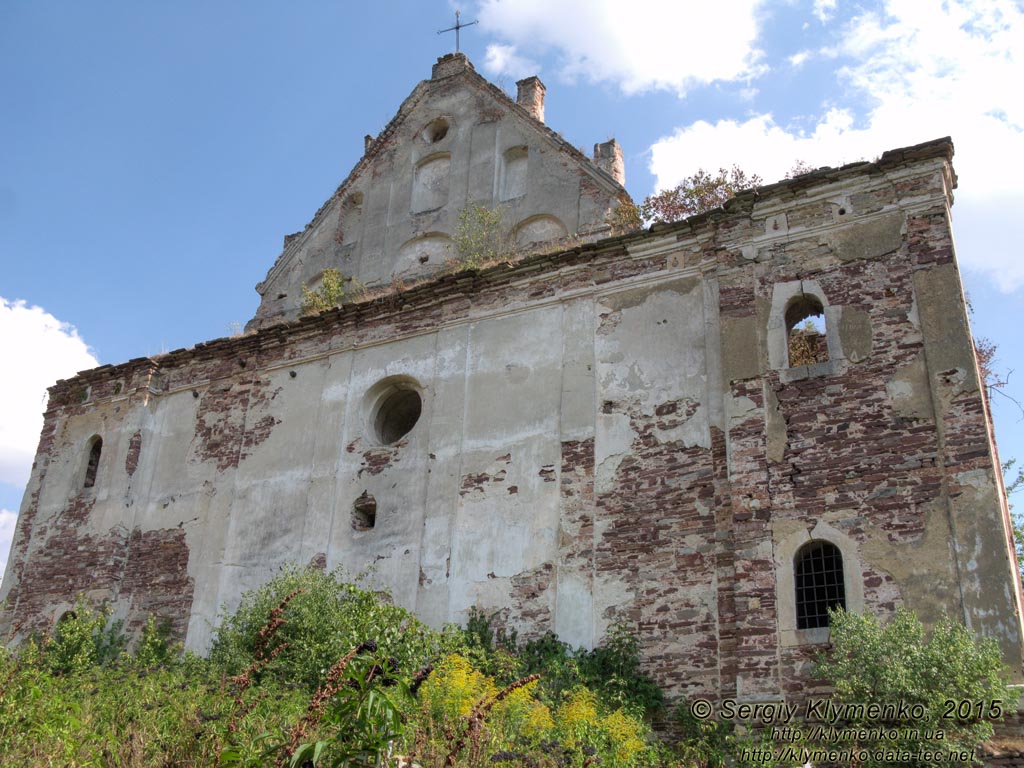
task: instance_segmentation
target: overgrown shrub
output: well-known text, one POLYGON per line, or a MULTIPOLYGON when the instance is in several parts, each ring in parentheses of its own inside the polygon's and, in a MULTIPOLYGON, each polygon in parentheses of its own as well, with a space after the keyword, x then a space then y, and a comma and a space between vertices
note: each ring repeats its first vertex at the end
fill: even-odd
POLYGON ((409 717, 414 726, 406 739, 418 763, 424 766, 458 765, 473 766, 504 764, 541 767, 588 766, 596 763, 623 767, 656 765, 657 751, 651 747, 652 733, 643 719, 620 708, 604 704, 594 692, 581 685, 564 692, 554 709, 538 699, 540 675, 529 675, 500 688, 492 678, 475 669, 470 660, 454 653, 442 661, 426 680, 419 691, 420 709, 409 717))
POLYGON ((264 586, 245 595, 234 613, 223 615, 210 652, 210 660, 231 675, 237 675, 255 661, 261 640, 260 633, 271 619, 271 612, 290 595, 279 625, 265 649, 268 656, 273 656, 259 671, 260 678, 267 675, 313 692, 324 680, 328 671, 337 660, 362 643, 373 641, 383 657, 393 659, 393 666, 408 676, 435 656, 441 645, 441 636, 429 629, 406 610, 382 601, 378 595, 345 580, 341 571, 327 573, 290 566, 264 586))
MULTIPOLYGON (((859 745, 870 749, 899 747, 915 753, 925 749, 948 756, 952 753, 973 750, 993 734, 992 720, 1015 711, 1019 693, 1008 685, 997 642, 990 638, 979 639, 961 623, 945 618, 928 634, 914 613, 901 609, 884 625, 873 616, 842 611, 830 611, 831 648, 817 659, 816 675, 834 687, 833 701, 839 703, 865 703, 921 705, 910 718, 899 714, 886 723, 886 739, 867 739, 859 745), (891 728, 899 732, 897 739, 890 736, 891 728)), ((846 721, 851 726, 878 727, 879 718, 854 716, 846 721)), ((889 761, 864 762, 864 766, 892 765, 889 761)), ((928 761, 912 761, 907 765, 929 765, 928 761)))
POLYGON ((464 634, 467 652, 481 670, 505 684, 526 675, 540 674, 542 682, 540 696, 550 705, 557 704, 563 692, 582 685, 598 694, 603 702, 643 715, 659 710, 664 706, 663 694, 653 679, 641 670, 639 642, 634 634, 623 624, 614 624, 601 645, 591 650, 581 648, 575 649, 551 633, 520 643, 516 634, 494 626, 488 617, 478 611, 471 611, 464 634))
POLYGON ((73 609, 67 612, 58 620, 49 634, 32 636, 22 654, 30 659, 36 655, 44 668, 57 675, 69 674, 108 664, 118 658, 126 646, 126 639, 122 632, 122 621, 111 621, 108 609, 95 609, 80 597, 73 609))
POLYGON ((313 315, 340 306, 357 298, 365 291, 365 287, 355 278, 344 276, 337 268, 329 268, 324 270, 317 288, 312 290, 303 285, 301 311, 303 315, 313 315))
POLYGON ((458 267, 477 269, 490 264, 510 258, 512 251, 512 245, 509 235, 505 230, 500 207, 492 209, 471 202, 460 211, 453 236, 453 241, 458 267))
MULTIPOLYGON (((552 635, 525 642, 493 625, 489 617, 474 611, 465 630, 430 631, 402 610, 332 574, 290 568, 262 588, 245 595, 237 612, 225 617, 210 659, 195 658, 169 643, 166 625, 148 621, 132 653, 108 615, 81 602, 50 634, 34 638, 15 652, 0 649, 0 749, 5 765, 136 768, 173 765, 182 768, 217 765, 302 768, 399 765, 398 755, 425 768, 588 768, 599 765, 627 768, 694 768, 776 764, 741 754, 752 746, 766 756, 774 746, 765 732, 747 732, 689 716, 685 707, 676 714, 684 738, 670 749, 654 738, 645 715, 658 708, 662 695, 640 669, 638 641, 622 627, 613 628, 605 644, 594 650, 573 649, 552 635)), ((877 745, 866 738, 854 746, 952 752, 972 749, 989 736, 997 708, 1009 713, 1016 705, 1016 693, 1007 687, 995 642, 976 640, 962 625, 944 621, 928 636, 911 614, 901 612, 884 627, 872 618, 836 612, 832 617, 833 648, 818 661, 818 673, 834 685, 833 702, 920 704, 923 714, 877 745)), ((875 720, 853 718, 840 725, 872 727, 875 720)))

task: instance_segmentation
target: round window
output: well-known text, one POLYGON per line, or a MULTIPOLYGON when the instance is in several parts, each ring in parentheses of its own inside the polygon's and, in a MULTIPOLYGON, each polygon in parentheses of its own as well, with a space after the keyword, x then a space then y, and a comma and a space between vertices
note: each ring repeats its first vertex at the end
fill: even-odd
POLYGON ((375 387, 376 393, 371 389, 372 406, 370 424, 377 440, 382 444, 393 444, 409 433, 416 425, 422 413, 422 399, 420 393, 413 383, 408 380, 403 379, 384 383, 375 387))
POLYGON ((421 134, 423 139, 429 144, 433 144, 441 141, 447 136, 449 129, 449 123, 445 118, 441 117, 433 121, 424 128, 421 134))

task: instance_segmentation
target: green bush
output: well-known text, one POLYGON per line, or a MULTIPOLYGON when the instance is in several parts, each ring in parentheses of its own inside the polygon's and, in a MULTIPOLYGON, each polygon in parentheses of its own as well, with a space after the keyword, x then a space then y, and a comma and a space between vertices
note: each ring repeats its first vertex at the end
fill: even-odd
MULTIPOLYGON (((315 767, 382 766, 387 753, 404 755, 425 768, 480 768, 484 766, 682 768, 773 763, 739 759, 744 748, 772 751, 764 733, 694 719, 683 707, 676 715, 683 738, 670 750, 655 740, 646 717, 662 705, 661 693, 641 670, 638 641, 624 627, 613 627, 604 645, 592 650, 573 649, 552 634, 524 642, 480 612, 471 612, 466 629, 428 630, 407 612, 333 574, 289 567, 265 586, 244 596, 237 611, 224 617, 210 659, 196 658, 169 643, 167 626, 153 619, 146 624, 132 653, 107 613, 80 603, 49 635, 36 637, 16 651, 0 651, 0 752, 11 765, 108 766, 126 768, 173 765, 188 768, 211 765, 315 767)), ((886 738, 843 746, 943 752, 946 757, 973 748, 989 737, 996 710, 1013 711, 1018 697, 1007 685, 995 642, 979 641, 957 622, 943 621, 928 635, 911 613, 900 612, 884 626, 871 617, 836 612, 832 617, 832 648, 818 660, 817 673, 833 685, 832 703, 906 703, 922 707, 912 723, 887 723, 886 738)), ((878 720, 850 717, 837 725, 873 727, 878 720)), ((863 765, 893 765, 886 759, 863 765)))
POLYGON ((57 675, 68 674, 111 663, 120 656, 126 646, 126 639, 122 632, 122 622, 110 620, 109 611, 105 609, 95 609, 79 597, 74 608, 63 615, 48 636, 37 635, 31 638, 24 652, 30 658, 36 653, 43 667, 57 675))
POLYGON ((329 268, 324 270, 317 288, 314 291, 303 285, 301 311, 303 315, 311 315, 329 310, 356 299, 365 291, 365 287, 355 278, 346 277, 337 268, 329 268))
POLYGON ((230 675, 236 675, 253 664, 261 653, 270 660, 257 673, 312 691, 320 685, 335 662, 361 643, 374 641, 383 656, 405 675, 411 675, 437 653, 441 643, 440 635, 429 629, 404 609, 383 602, 378 595, 345 581, 340 571, 329 573, 290 566, 264 586, 245 595, 236 611, 223 615, 210 652, 210 660, 230 675), (271 613, 290 596, 279 620, 283 621, 270 638, 265 640, 261 633, 272 619, 271 613))
MULTIPOLYGON (((883 626, 874 616, 837 611, 830 613, 832 647, 817 659, 816 675, 834 686, 834 703, 864 703, 920 705, 911 719, 900 715, 882 724, 898 732, 897 738, 867 739, 858 745, 869 749, 898 747, 914 753, 924 750, 948 754, 975 749, 993 734, 992 720, 1015 711, 1019 693, 1008 685, 998 645, 992 638, 979 639, 961 623, 945 618, 928 634, 914 614, 902 609, 883 626)), ((869 728, 881 725, 878 717, 851 717, 845 724, 869 728)), ((923 765, 951 761, 947 758, 931 762, 912 760, 905 765, 923 765)), ((891 761, 864 762, 864 766, 893 765, 891 761)))
POLYGON ((453 242, 460 267, 478 269, 498 261, 508 259, 513 251, 509 235, 505 232, 500 208, 489 209, 481 205, 471 203, 460 211, 453 236, 453 242))
POLYGON ((582 685, 597 694, 603 706, 626 709, 638 715, 650 714, 663 708, 664 696, 656 684, 640 667, 641 658, 638 639, 622 624, 612 626, 603 644, 591 650, 573 648, 551 633, 521 643, 515 633, 493 627, 490 618, 478 611, 471 610, 463 636, 464 646, 462 650, 483 673, 494 677, 499 684, 507 685, 519 678, 534 674, 541 675, 540 698, 550 706, 556 705, 565 692, 582 685))

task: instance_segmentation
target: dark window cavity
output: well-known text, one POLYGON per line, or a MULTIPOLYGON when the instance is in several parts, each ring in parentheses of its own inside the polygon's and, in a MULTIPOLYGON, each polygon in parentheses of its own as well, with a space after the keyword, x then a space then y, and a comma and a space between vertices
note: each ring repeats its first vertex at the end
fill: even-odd
POLYGON ((374 427, 377 437, 382 444, 393 444, 410 432, 419 420, 422 410, 422 400, 419 392, 413 389, 400 388, 396 387, 382 398, 373 421, 374 427))
POLYGON ((377 504, 375 498, 366 491, 365 491, 354 501, 351 521, 353 529, 359 531, 366 531, 375 528, 377 504))
POLYGON ((91 442, 83 487, 88 488, 94 487, 96 479, 102 447, 102 439, 96 435, 91 442))
POLYGON ((808 629, 829 626, 828 609, 845 608, 845 590, 842 555, 837 547, 825 541, 816 541, 803 546, 796 555, 794 566, 796 597, 797 629, 808 629))

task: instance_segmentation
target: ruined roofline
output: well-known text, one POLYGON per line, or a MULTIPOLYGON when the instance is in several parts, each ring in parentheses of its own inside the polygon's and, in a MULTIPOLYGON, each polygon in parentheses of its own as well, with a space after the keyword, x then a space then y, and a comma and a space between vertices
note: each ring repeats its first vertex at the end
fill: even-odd
POLYGON ((742 192, 719 208, 670 224, 655 224, 648 228, 572 247, 526 256, 513 263, 503 262, 478 270, 471 269, 429 278, 404 291, 355 301, 321 313, 275 324, 237 337, 224 337, 156 356, 136 358, 120 365, 106 365, 80 372, 73 378, 59 381, 49 388, 50 398, 46 411, 82 403, 77 397, 84 387, 108 384, 117 379, 128 380, 132 374, 143 374, 147 383, 163 369, 173 369, 185 364, 222 358, 232 370, 245 366, 247 360, 263 351, 297 338, 309 337, 351 322, 357 324, 364 319, 414 311, 459 295, 473 294, 487 287, 587 262, 606 255, 627 254, 629 246, 643 242, 653 235, 695 235, 714 230, 721 221, 748 215, 754 206, 860 176, 877 174, 931 160, 943 160, 951 170, 953 144, 949 136, 925 143, 884 152, 877 161, 852 163, 836 168, 825 167, 797 177, 742 192))
POLYGON ((952 159, 954 155, 954 145, 950 136, 915 145, 886 151, 875 161, 856 161, 836 168, 825 166, 795 177, 743 190, 725 202, 722 206, 687 218, 677 222, 652 224, 646 231, 663 232, 679 229, 695 228, 705 222, 729 213, 752 208, 754 204, 761 204, 774 199, 783 200, 797 193, 858 176, 875 174, 923 160, 942 159, 950 167, 952 188, 956 188, 956 175, 952 171, 952 159))
POLYGON ((499 88, 478 73, 465 55, 452 53, 439 58, 433 69, 442 68, 444 64, 459 63, 463 65, 450 73, 420 81, 400 105, 395 115, 372 141, 368 142, 363 154, 337 188, 319 208, 302 230, 286 237, 283 249, 264 277, 255 287, 262 297, 266 285, 278 274, 302 246, 305 238, 336 201, 344 198, 350 184, 375 158, 405 120, 415 104, 433 84, 465 75, 470 85, 482 89, 503 106, 514 112, 536 130, 556 148, 570 155, 594 179, 604 185, 620 199, 630 199, 628 192, 621 184, 578 149, 499 88))

